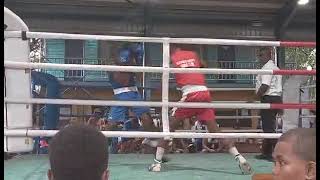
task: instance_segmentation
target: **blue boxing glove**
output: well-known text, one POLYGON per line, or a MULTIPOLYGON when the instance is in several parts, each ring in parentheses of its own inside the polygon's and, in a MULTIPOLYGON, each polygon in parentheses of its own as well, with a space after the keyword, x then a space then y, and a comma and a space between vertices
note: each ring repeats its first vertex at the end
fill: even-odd
POLYGON ((143 43, 135 43, 132 47, 131 45, 131 49, 134 54, 134 57, 136 61, 136 65, 141 66, 143 65, 144 52, 143 43))

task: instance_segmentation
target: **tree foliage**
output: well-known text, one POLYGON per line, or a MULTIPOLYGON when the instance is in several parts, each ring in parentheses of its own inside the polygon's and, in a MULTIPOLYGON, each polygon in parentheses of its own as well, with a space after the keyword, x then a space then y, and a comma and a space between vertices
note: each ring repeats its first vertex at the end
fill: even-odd
MULTIPOLYGON (((316 69, 316 49, 314 48, 286 48, 285 53, 286 51, 286 63, 292 63, 296 66, 293 68, 298 69, 305 69, 309 66, 313 68, 311 69, 316 69)), ((309 88, 309 99, 315 99, 316 97, 316 88, 309 88)), ((307 81, 306 84, 307 85, 314 85, 316 82, 316 76, 310 76, 307 81)))
POLYGON ((31 39, 30 38, 29 44, 30 48, 30 52, 29 56, 31 60, 31 62, 44 62, 45 56, 45 52, 43 39, 35 38, 31 39))
POLYGON ((285 53, 286 63, 294 63, 296 69, 305 69, 309 66, 311 66, 314 70, 316 67, 316 49, 314 48, 302 48, 298 47, 300 48, 286 48, 285 53))

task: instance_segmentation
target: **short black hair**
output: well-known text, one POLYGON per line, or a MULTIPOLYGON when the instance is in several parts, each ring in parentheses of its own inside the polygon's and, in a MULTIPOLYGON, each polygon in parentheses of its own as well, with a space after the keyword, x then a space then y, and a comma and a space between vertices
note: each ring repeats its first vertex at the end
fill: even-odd
POLYGON ((101 180, 102 175, 104 171, 108 168, 108 146, 107 139, 101 132, 94 128, 89 126, 83 125, 72 125, 65 128, 61 130, 51 139, 49 147, 49 157, 51 169, 55 180, 101 180))
POLYGON ((262 52, 260 51, 267 51, 271 52, 272 51, 272 47, 263 46, 261 47, 260 48, 259 46, 258 51, 262 52))
POLYGON ((195 49, 195 45, 193 44, 181 44, 171 43, 170 46, 171 49, 173 50, 178 48, 183 50, 190 51, 194 51, 195 49))
POLYGON ((316 132, 315 128, 294 128, 296 129, 291 129, 281 135, 278 141, 281 142, 279 141, 285 142, 283 141, 289 142, 291 141, 293 145, 293 152, 301 159, 307 161, 311 161, 316 162, 316 132))

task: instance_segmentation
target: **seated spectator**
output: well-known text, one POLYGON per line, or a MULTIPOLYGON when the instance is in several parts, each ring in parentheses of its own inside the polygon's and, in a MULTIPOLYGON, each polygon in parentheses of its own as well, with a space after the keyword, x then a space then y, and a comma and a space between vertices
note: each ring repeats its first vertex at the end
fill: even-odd
POLYGON ((292 129, 283 134, 279 139, 276 145, 272 156, 275 162, 272 174, 257 174, 252 177, 253 180, 315 180, 316 178, 316 132, 314 128, 295 128, 297 129, 292 129))
POLYGON ((106 124, 103 118, 99 118, 95 116, 91 116, 88 120, 86 124, 95 128, 99 130, 106 130, 106 124))
POLYGON ((216 152, 216 149, 218 149, 217 145, 215 145, 219 143, 217 141, 215 144, 215 141, 211 139, 205 138, 207 139, 203 139, 202 142, 202 151, 200 152, 206 152, 211 153, 216 152))
POLYGON ((102 110, 99 108, 95 108, 92 115, 93 116, 99 119, 102 118, 103 118, 104 113, 103 110, 102 110))
POLYGON ((80 125, 81 123, 82 122, 78 121, 79 120, 75 117, 72 117, 69 122, 69 125, 80 125))
POLYGON ((46 137, 40 137, 39 140, 39 149, 38 153, 41 154, 48 154, 48 149, 49 145, 48 142, 48 138, 46 137))
POLYGON ((49 147, 49 155, 50 165, 51 169, 49 169, 47 174, 49 180, 107 180, 109 175, 108 168, 108 154, 107 141, 103 134, 96 129, 92 127, 83 125, 73 125, 64 128, 57 133, 50 142, 49 147))

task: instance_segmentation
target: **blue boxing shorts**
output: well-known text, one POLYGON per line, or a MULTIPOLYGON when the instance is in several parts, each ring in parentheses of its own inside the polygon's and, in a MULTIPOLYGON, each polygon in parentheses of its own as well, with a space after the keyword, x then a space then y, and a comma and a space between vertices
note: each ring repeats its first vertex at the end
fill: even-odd
MULTIPOLYGON (((129 119, 128 115, 129 109, 130 107, 122 106, 112 106, 109 113, 108 120, 115 122, 123 122, 129 119)), ((116 99, 122 101, 143 101, 143 100, 139 92, 135 91, 128 91, 130 92, 126 92, 118 94, 115 95, 116 99)), ((150 111, 150 108, 148 107, 143 107, 139 106, 137 107, 131 107, 131 108, 132 112, 136 115, 135 116, 139 118, 143 113, 146 113, 150 111)))

